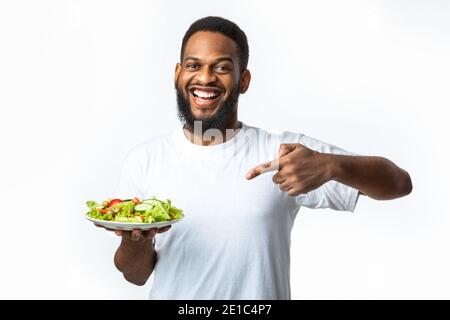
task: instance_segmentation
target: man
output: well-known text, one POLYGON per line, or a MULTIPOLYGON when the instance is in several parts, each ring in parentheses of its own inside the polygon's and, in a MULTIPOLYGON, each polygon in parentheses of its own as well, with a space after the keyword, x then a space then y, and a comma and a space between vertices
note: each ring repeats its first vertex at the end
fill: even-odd
POLYGON ((249 89, 251 75, 247 67, 249 52, 246 35, 235 23, 219 17, 206 17, 193 23, 183 38, 180 60, 175 69, 175 83, 179 114, 183 127, 168 135, 162 136, 137 146, 131 151, 125 161, 119 190, 120 196, 147 198, 154 196, 172 199, 173 203, 184 210, 185 218, 174 226, 150 231, 115 232, 123 238, 115 256, 115 265, 129 282, 142 286, 154 274, 150 298, 155 299, 290 299, 290 233, 297 213, 301 207, 354 211, 359 195, 366 195, 376 200, 392 199, 404 196, 411 192, 412 186, 409 174, 387 159, 379 157, 355 156, 337 147, 300 134, 289 132, 275 134, 238 122, 238 97, 249 89), (263 174, 271 170, 274 174, 263 174))

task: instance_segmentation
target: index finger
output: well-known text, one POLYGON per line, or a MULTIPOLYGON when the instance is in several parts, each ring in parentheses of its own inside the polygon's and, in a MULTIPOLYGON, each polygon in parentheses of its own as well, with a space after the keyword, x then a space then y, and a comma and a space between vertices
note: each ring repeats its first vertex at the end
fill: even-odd
POLYGON ((255 167, 249 171, 247 173, 245 177, 249 180, 254 178, 264 173, 272 171, 277 171, 279 168, 279 159, 274 159, 274 160, 264 163, 255 167))

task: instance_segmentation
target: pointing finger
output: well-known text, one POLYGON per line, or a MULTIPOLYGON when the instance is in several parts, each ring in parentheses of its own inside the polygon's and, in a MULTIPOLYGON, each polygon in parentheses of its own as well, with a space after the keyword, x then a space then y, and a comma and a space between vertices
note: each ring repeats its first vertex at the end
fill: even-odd
POLYGON ((279 168, 279 159, 275 159, 275 160, 270 161, 257 166, 249 171, 247 173, 245 177, 249 180, 254 178, 264 173, 272 171, 277 171, 279 168))

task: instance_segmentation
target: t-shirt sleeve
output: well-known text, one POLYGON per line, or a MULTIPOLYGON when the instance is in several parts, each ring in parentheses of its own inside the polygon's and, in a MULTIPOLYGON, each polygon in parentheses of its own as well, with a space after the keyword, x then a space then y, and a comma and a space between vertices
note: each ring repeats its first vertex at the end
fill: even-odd
POLYGON ((116 192, 117 197, 124 199, 129 199, 135 197, 144 198, 143 183, 145 171, 141 160, 146 158, 139 156, 139 150, 134 149, 129 152, 124 161, 122 165, 120 177, 116 192))
MULTIPOLYGON (((335 210, 354 212, 359 196, 359 190, 333 180, 324 184, 320 187, 307 193, 296 196, 296 201, 298 205, 314 209, 319 208, 327 208, 335 210)), ((356 156, 356 154, 351 153, 333 145, 325 143, 313 138, 300 134, 285 132, 282 137, 282 143, 299 143, 309 148, 318 152, 325 153, 344 155, 356 156)))

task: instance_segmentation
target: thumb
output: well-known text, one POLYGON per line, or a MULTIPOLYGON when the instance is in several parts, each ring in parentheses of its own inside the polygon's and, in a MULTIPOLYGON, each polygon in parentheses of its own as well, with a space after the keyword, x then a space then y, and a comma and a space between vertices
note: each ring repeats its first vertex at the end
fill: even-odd
POLYGON ((286 155, 294 150, 297 146, 297 144, 281 144, 279 150, 279 156, 280 158, 286 155))

